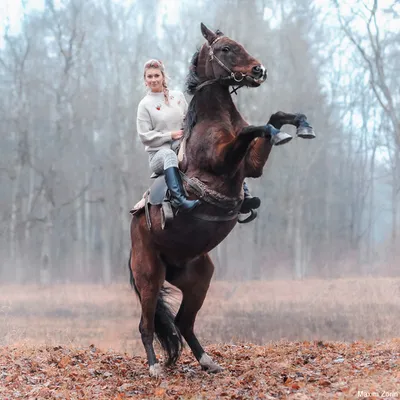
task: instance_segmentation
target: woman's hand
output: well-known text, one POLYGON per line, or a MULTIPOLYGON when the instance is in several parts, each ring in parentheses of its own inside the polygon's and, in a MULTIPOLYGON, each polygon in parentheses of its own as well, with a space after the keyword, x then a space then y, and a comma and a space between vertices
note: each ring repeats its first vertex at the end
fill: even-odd
POLYGON ((171 134, 172 139, 175 140, 182 138, 182 137, 184 133, 184 131, 183 130, 179 130, 177 131, 173 131, 171 134))

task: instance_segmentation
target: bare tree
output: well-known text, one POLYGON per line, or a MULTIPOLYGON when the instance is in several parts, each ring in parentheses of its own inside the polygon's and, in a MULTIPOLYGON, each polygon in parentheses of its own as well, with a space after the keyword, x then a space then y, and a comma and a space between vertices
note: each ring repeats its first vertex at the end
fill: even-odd
POLYGON ((369 74, 369 84, 373 95, 382 111, 382 117, 388 121, 387 130, 383 134, 391 137, 387 149, 390 159, 390 167, 392 175, 392 233, 391 237, 392 249, 396 248, 400 223, 399 218, 400 196, 400 117, 399 106, 400 102, 398 89, 399 85, 396 57, 399 53, 398 45, 400 38, 398 30, 384 29, 380 28, 385 20, 383 26, 390 27, 390 21, 397 17, 394 2, 386 9, 381 6, 378 0, 367 2, 361 2, 360 6, 352 9, 351 15, 345 15, 343 11, 343 3, 334 0, 340 25, 346 36, 354 46, 357 51, 369 74), (393 152, 392 143, 395 147, 393 152))

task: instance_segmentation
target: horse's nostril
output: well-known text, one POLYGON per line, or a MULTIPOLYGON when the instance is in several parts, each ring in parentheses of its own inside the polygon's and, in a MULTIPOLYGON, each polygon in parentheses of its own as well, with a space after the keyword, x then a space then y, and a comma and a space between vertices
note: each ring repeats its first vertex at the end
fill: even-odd
POLYGON ((252 70, 255 75, 260 76, 262 73, 262 69, 260 65, 257 65, 253 67, 252 70))

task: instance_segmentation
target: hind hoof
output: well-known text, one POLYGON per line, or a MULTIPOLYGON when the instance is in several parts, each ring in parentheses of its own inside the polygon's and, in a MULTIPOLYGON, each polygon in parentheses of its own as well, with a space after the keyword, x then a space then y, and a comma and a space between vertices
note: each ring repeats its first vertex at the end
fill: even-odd
POLYGON ((163 374, 162 368, 160 364, 158 363, 155 364, 149 367, 149 373, 151 377, 158 378, 162 376, 163 374))
POLYGON ((201 368, 205 371, 209 373, 215 373, 222 372, 223 368, 218 364, 212 360, 210 356, 205 353, 204 353, 199 362, 200 362, 201 368))
POLYGON ((314 131, 312 127, 310 126, 299 126, 296 133, 298 137, 305 139, 314 139, 316 136, 314 131))
POLYGON ((215 365, 204 367, 206 366, 202 366, 202 370, 203 370, 209 373, 218 373, 224 371, 224 370, 219 364, 215 363, 213 364, 215 365))

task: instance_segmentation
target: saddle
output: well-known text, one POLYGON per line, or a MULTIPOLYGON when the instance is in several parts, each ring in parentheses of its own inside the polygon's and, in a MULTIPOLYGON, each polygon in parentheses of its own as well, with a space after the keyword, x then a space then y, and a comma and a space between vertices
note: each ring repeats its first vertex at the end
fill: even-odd
POLYGON ((164 201, 168 201, 167 192, 168 189, 163 175, 155 175, 154 181, 150 187, 143 195, 142 199, 137 203, 135 205, 130 212, 133 215, 137 214, 140 211, 142 211, 147 201, 151 205, 161 205, 164 201))
MULTIPOLYGON (((194 192, 203 200, 220 207, 220 202, 224 202, 227 207, 222 207, 231 209, 226 216, 209 216, 195 212, 192 214, 198 218, 210 221, 224 221, 233 219, 238 217, 239 223, 247 223, 253 221, 257 216, 257 210, 251 210, 250 215, 246 217, 242 218, 242 214, 238 215, 238 211, 231 210, 237 208, 241 204, 243 197, 239 199, 223 198, 226 197, 209 189, 201 182, 195 178, 190 179, 183 174, 187 168, 187 161, 185 153, 185 137, 178 148, 178 156, 179 166, 183 179, 194 192)), ((149 205, 161 206, 161 221, 163 229, 174 217, 174 212, 169 201, 168 188, 163 175, 158 175, 153 173, 151 177, 154 181, 148 190, 144 193, 142 198, 129 212, 133 215, 137 215, 145 211, 148 228, 151 229, 151 224, 149 212, 149 205)))
MULTIPOLYGON (((155 176, 155 179, 153 183, 150 187, 144 194, 142 198, 134 207, 130 212, 133 215, 138 215, 144 211, 146 216, 146 220, 148 228, 151 229, 152 224, 149 209, 149 205, 156 206, 161 206, 161 226, 163 230, 173 219, 176 213, 175 209, 173 209, 170 201, 168 188, 163 175, 155 176)), ((187 196, 186 189, 185 191, 187 196)))

